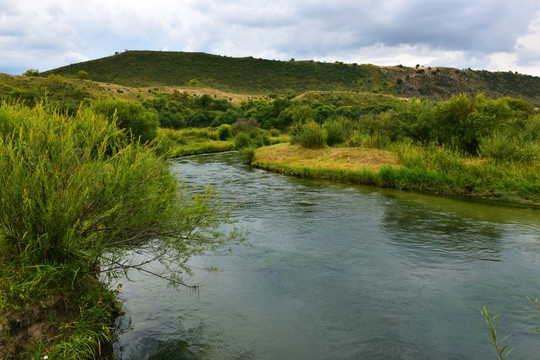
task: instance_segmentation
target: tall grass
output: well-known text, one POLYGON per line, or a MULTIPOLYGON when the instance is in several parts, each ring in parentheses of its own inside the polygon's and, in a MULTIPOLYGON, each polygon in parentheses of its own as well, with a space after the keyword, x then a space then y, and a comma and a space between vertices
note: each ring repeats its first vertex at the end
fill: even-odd
POLYGON ((53 358, 84 359, 95 356, 103 344, 110 341, 110 325, 119 308, 107 283, 98 282, 98 274, 104 272, 112 279, 132 267, 144 272, 144 264, 134 263, 123 257, 127 250, 134 249, 167 264, 174 263, 167 278, 181 285, 181 273, 190 271, 185 262, 191 255, 217 248, 236 238, 239 232, 225 234, 219 229, 222 223, 231 223, 230 209, 214 196, 212 189, 199 193, 188 193, 169 172, 165 159, 157 156, 155 146, 132 142, 132 138, 103 116, 88 110, 81 110, 72 118, 40 104, 32 108, 17 104, 1 103, 0 108, 0 222, 0 322, 3 330, 0 334, 0 341, 6 341, 8 350, 0 349, 0 357, 17 356, 25 357, 29 351, 47 349, 46 355, 53 358), (43 322, 49 324, 43 337, 34 340, 28 332, 32 325, 43 322), (24 341, 25 345, 12 348, 9 341, 24 341))

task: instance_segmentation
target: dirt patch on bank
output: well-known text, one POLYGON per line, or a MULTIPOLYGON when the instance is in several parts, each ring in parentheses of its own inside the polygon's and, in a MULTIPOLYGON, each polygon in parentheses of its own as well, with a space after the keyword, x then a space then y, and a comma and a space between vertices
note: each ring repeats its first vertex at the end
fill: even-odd
POLYGON ((17 358, 23 349, 23 345, 31 343, 37 343, 44 340, 54 338, 58 332, 58 324, 65 323, 70 319, 76 310, 70 307, 68 303, 60 296, 55 296, 45 301, 10 313, 0 325, 0 359, 13 358, 17 358))

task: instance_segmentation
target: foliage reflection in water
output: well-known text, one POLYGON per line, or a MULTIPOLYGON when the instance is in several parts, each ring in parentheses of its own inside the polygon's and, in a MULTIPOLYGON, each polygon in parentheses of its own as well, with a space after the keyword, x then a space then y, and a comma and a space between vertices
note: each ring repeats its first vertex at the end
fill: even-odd
POLYGON ((536 210, 483 204, 366 187, 356 187, 290 178, 246 167, 236 152, 182 158, 171 163, 171 169, 188 184, 213 184, 227 198, 241 202, 236 215, 250 231, 248 242, 252 245, 192 259, 195 275, 189 282, 202 285, 199 293, 168 288, 162 281, 131 273, 132 282, 125 281, 123 294, 126 313, 116 346, 118 358, 131 359, 355 359, 437 359, 486 359, 491 355, 485 326, 479 312, 484 305, 502 314, 499 333, 514 335, 509 340, 516 357, 534 358, 540 351, 540 344, 534 330, 540 323, 540 314, 529 305, 525 297, 540 292, 540 213, 536 210), (222 271, 209 273, 201 269, 217 265, 222 271))

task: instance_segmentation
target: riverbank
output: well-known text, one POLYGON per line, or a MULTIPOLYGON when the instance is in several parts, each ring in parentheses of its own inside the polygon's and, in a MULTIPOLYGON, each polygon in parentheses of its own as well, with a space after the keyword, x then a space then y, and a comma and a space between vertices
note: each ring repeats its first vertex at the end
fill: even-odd
MULTIPOLYGON (((113 360, 112 343, 112 334, 115 318, 121 314, 121 308, 116 299, 117 292, 108 289, 92 275, 87 275, 79 279, 70 279, 65 270, 52 266, 42 266, 23 269, 12 264, 0 267, 0 359, 42 359, 44 355, 51 359, 84 359, 91 358, 105 360, 113 360)), ((1 257, 3 264, 7 264, 5 257, 1 257)))
POLYGON ((208 153, 222 152, 231 151, 236 149, 234 142, 230 141, 206 141, 204 142, 193 143, 188 145, 179 146, 173 149, 172 150, 169 156, 171 158, 175 158, 184 156, 201 154, 208 153))
POLYGON ((264 169, 288 175, 356 184, 361 184, 449 196, 456 196, 540 207, 540 175, 538 163, 527 164, 499 163, 486 159, 462 157, 446 149, 437 147, 421 148, 410 145, 401 145, 388 150, 358 147, 310 149, 303 148, 299 145, 279 144, 272 146, 260 148, 255 151, 252 165, 264 169))

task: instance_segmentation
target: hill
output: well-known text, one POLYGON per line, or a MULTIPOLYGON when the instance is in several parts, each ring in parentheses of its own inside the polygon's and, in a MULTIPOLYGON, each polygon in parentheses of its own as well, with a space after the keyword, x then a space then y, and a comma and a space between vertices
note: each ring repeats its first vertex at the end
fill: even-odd
POLYGON ((540 107, 540 78, 511 72, 495 72, 453 69, 444 67, 430 68, 419 67, 411 68, 402 66, 382 67, 370 65, 345 64, 341 62, 327 63, 312 61, 283 61, 256 59, 252 57, 236 58, 201 53, 146 51, 126 51, 112 56, 66 66, 44 72, 43 75, 56 74, 67 76, 75 76, 81 70, 88 72, 93 81, 132 87, 150 87, 169 86, 210 88, 230 92, 265 95, 271 93, 284 94, 291 90, 297 93, 309 91, 341 91, 370 92, 409 97, 417 97, 421 96, 431 99, 446 99, 455 94, 464 93, 471 95, 482 92, 489 97, 495 98, 509 96, 522 99, 540 107))
POLYGON ((379 67, 372 65, 364 65, 335 63, 331 64, 312 61, 282 61, 248 58, 235 58, 199 53, 140 51, 127 51, 117 55, 70 65, 44 72, 44 76, 53 73, 67 76, 75 76, 81 70, 88 72, 92 80, 107 83, 112 83, 135 87, 170 86, 193 86, 208 87, 226 91, 255 94, 267 94, 273 92, 284 95, 288 90, 300 93, 310 90, 332 90, 375 91, 398 95, 398 91, 394 84, 390 83, 379 67))
POLYGON ((434 100, 447 99, 452 95, 463 93, 473 96, 480 91, 491 98, 497 98, 508 96, 525 100, 536 106, 540 105, 540 78, 511 72, 491 72, 483 70, 461 70, 453 68, 439 67, 434 68, 424 67, 411 68, 402 66, 380 68, 390 81, 396 85, 403 96, 408 97, 419 97, 423 96, 434 100))

